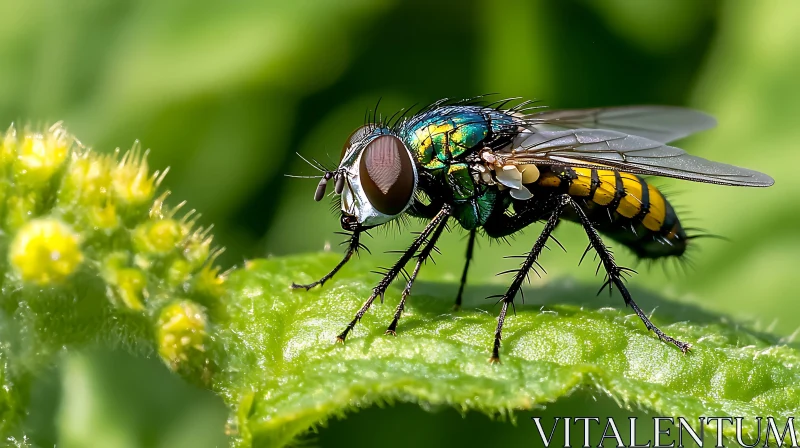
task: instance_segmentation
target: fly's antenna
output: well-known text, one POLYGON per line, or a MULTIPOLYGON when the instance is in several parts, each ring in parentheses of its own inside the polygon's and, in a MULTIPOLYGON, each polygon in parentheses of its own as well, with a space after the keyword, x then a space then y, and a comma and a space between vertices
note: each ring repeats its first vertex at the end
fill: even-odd
MULTIPOLYGON (((298 153, 295 153, 310 166, 316 170, 324 174, 331 170, 328 170, 318 162, 315 159, 313 162, 307 159, 298 153)), ((302 175, 284 174, 285 177, 293 178, 306 179, 316 179, 320 177, 317 175, 310 176, 308 175, 302 175)))
POLYGON ((317 179, 320 177, 318 176, 296 175, 288 174, 284 174, 284 177, 292 178, 305 179, 317 179))
MULTIPOLYGON (((322 173, 322 177, 319 182, 315 191, 314 200, 318 202, 322 200, 326 193, 328 182, 333 178, 335 182, 335 194, 340 195, 344 189, 345 181, 345 177, 344 173, 338 170, 332 170, 327 168, 315 159, 307 159, 297 152, 296 154, 304 161, 313 168, 322 173)), ((319 178, 319 176, 309 176, 285 174, 284 176, 292 178, 319 178)))
POLYGON ((325 174, 319 182, 315 192, 314 199, 317 202, 321 201, 324 197, 326 193, 327 185, 328 181, 334 177, 334 172, 326 172, 325 174))

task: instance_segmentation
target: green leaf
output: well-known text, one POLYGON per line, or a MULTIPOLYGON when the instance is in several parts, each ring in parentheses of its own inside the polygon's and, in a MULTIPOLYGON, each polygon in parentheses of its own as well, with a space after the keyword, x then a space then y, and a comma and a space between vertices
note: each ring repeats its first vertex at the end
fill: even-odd
MULTIPOLYGON (((415 402, 425 407, 447 405, 464 412, 472 410, 503 416, 556 400, 584 387, 608 395, 624 407, 648 409, 659 415, 688 416, 789 416, 800 412, 800 355, 794 348, 777 344, 773 338, 727 324, 718 317, 663 303, 654 319, 666 332, 694 344, 694 350, 687 356, 648 333, 635 315, 622 309, 606 307, 607 302, 580 288, 549 285, 537 293, 562 295, 562 303, 585 301, 588 305, 517 306, 517 314, 508 317, 499 366, 487 363, 496 319, 492 306, 475 295, 496 293, 496 287, 472 286, 471 307, 454 313, 451 306, 456 286, 422 282, 416 285, 395 337, 383 335, 399 295, 399 288, 391 289, 384 304, 376 302, 343 346, 333 341, 368 295, 375 278, 367 262, 355 262, 321 290, 292 291, 290 282, 316 279, 338 260, 332 255, 255 260, 230 276, 225 298, 227 317, 217 323, 214 336, 220 370, 213 380, 213 387, 236 411, 228 429, 240 446, 277 446, 286 444, 315 425, 355 409, 395 402, 415 402), (680 316, 696 315, 692 321, 676 322, 670 313, 680 316)), ((745 438, 756 430, 745 420, 745 438)), ((732 436, 734 428, 725 426, 724 433, 732 436)))

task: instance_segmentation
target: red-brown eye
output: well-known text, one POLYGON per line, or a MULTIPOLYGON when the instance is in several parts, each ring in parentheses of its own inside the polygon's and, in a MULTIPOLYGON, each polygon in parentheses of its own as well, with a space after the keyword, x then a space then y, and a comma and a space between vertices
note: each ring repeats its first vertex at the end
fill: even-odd
POLYGON ((368 125, 364 125, 354 130, 347 139, 341 151, 340 160, 344 158, 345 154, 350 147, 356 142, 361 139, 369 133, 373 128, 368 125))
POLYGON ((364 150, 360 161, 360 177, 362 186, 370 203, 379 211, 387 215, 395 215, 401 212, 409 202, 414 191, 415 175, 410 155, 402 142, 396 137, 389 135, 383 135, 370 142, 364 150))

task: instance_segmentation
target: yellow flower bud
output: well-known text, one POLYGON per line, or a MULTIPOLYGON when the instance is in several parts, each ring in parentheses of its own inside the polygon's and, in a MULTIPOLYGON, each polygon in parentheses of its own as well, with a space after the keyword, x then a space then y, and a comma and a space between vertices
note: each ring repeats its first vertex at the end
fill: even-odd
POLYGON ((164 255, 177 249, 187 233, 186 227, 174 219, 166 219, 161 221, 151 222, 147 222, 136 227, 133 234, 134 246, 137 252, 151 254, 164 255))
POLYGON ((114 205, 109 204, 105 206, 91 206, 89 210, 89 222, 92 226, 95 229, 114 230, 119 224, 119 220, 116 213, 116 209, 114 205))
POLYGON ((153 197, 155 190, 163 179, 166 174, 167 170, 162 173, 156 172, 149 176, 147 160, 147 151, 142 156, 140 150, 139 143, 136 142, 133 149, 125 154, 119 163, 112 172, 112 182, 114 195, 122 202, 136 206, 149 202, 153 197))
POLYGON ((88 152, 75 153, 70 164, 68 165, 60 191, 60 200, 85 205, 100 205, 108 202, 111 196, 111 181, 112 161, 110 157, 88 152))
POLYGON ((59 122, 43 133, 25 132, 16 149, 17 153, 15 162, 14 173, 20 181, 32 185, 39 185, 49 181, 52 176, 64 163, 69 153, 74 139, 67 134, 59 122))
POLYGON ((133 310, 140 310, 144 309, 143 301, 146 283, 146 279, 143 273, 133 268, 128 268, 117 271, 115 277, 115 282, 118 294, 120 299, 124 305, 133 310))
POLYGON ((23 281, 43 285, 61 282, 78 269, 84 259, 80 249, 80 237, 68 226, 55 218, 44 218, 30 221, 19 230, 10 245, 9 256, 10 262, 14 270, 23 281))
POLYGON ((194 291, 202 295, 213 297, 219 299, 224 293, 224 288, 227 277, 227 272, 223 273, 219 273, 219 268, 207 265, 195 274, 194 281, 194 291))
POLYGON ((106 257, 102 262, 101 275, 108 285, 107 290, 107 295, 112 302, 118 305, 123 306, 129 309, 139 311, 144 309, 144 301, 147 297, 147 278, 143 272, 135 268, 127 267, 128 263, 128 255, 124 252, 115 252, 106 257))
POLYGON ((204 229, 198 229, 193 232, 191 236, 186 242, 183 249, 183 254, 185 258, 191 265, 193 269, 201 266, 208 259, 210 252, 210 247, 213 239, 210 235, 211 228, 204 229))
POLYGON ((208 336, 208 320, 204 310, 199 304, 186 300, 171 303, 161 310, 157 324, 157 341, 159 354, 171 369, 185 373, 201 370, 203 374, 207 373, 210 362, 206 353, 206 343, 208 336))

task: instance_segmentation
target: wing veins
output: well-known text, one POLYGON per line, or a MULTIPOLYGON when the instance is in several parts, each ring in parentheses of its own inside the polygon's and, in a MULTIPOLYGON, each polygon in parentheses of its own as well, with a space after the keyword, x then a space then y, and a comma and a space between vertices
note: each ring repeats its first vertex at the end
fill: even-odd
POLYGON ((552 131, 543 131, 531 130, 520 134, 515 142, 517 146, 500 150, 496 155, 512 163, 535 163, 604 169, 635 174, 664 176, 709 183, 749 186, 768 186, 775 182, 770 177, 758 172, 718 162, 710 161, 687 153, 682 149, 643 137, 612 130, 587 128, 583 129, 552 131), (612 142, 620 142, 614 148, 612 142), (519 154, 516 149, 523 149, 519 154))

